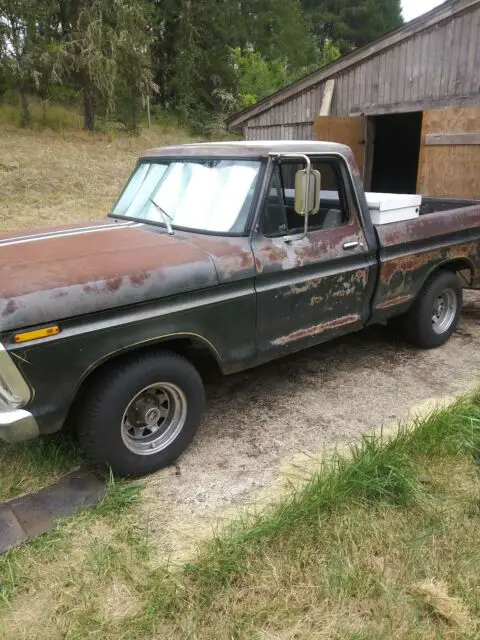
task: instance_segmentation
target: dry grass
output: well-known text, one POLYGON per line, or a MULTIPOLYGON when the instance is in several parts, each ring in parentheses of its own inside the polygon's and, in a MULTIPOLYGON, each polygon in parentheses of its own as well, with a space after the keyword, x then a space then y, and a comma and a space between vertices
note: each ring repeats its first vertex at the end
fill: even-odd
POLYGON ((137 137, 112 132, 108 134, 92 134, 77 130, 22 130, 11 124, 2 125, 0 133, 0 187, 2 195, 2 208, 0 220, 0 232, 15 229, 53 225, 61 225, 69 222, 102 218, 108 213, 130 173, 140 152, 151 147, 193 141, 184 130, 157 126, 151 131, 145 130, 137 137))
POLYGON ((58 531, 0 559, 0 636, 5 639, 102 638, 142 639, 158 638, 296 640, 397 640, 478 639, 480 608, 478 533, 480 522, 479 468, 474 459, 480 451, 480 417, 478 399, 466 400, 417 423, 415 431, 402 431, 388 442, 370 439, 353 450, 348 458, 336 459, 307 484, 260 516, 246 519, 203 547, 194 562, 181 567, 152 566, 152 548, 157 543, 148 534, 148 523, 132 508, 125 510, 129 494, 63 524, 58 531))

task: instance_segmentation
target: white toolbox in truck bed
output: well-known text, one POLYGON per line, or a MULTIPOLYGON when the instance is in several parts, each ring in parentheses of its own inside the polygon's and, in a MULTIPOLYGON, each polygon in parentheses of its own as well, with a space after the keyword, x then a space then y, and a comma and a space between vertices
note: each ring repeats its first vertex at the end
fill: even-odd
POLYGON ((380 225, 412 219, 417 218, 419 214, 422 197, 422 195, 406 194, 374 193, 369 192, 365 193, 373 224, 380 225))
MULTIPOLYGON (((373 225, 380 225, 418 218, 423 196, 414 194, 400 194, 373 192, 366 192, 365 194, 373 225)), ((320 197, 320 202, 325 201, 334 206, 339 206, 339 196, 338 191, 326 190, 321 190, 320 197)), ((293 201, 295 196, 295 189, 285 189, 285 195, 293 201)))

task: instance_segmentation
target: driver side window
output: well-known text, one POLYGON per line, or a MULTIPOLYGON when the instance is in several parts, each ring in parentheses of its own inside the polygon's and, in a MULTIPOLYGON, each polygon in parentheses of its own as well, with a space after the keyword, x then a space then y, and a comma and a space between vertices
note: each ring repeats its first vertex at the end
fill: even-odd
MULTIPOLYGON (((276 165, 273 173, 264 208, 262 228, 263 235, 267 237, 273 237, 303 233, 304 225, 304 218, 294 211, 295 183, 295 176, 297 171, 304 168, 304 164, 297 162, 284 162, 276 165)), ((348 222, 348 210, 338 161, 325 159, 319 160, 312 159, 312 168, 321 172, 321 196, 319 213, 309 216, 308 231, 324 230, 344 225, 348 222)))

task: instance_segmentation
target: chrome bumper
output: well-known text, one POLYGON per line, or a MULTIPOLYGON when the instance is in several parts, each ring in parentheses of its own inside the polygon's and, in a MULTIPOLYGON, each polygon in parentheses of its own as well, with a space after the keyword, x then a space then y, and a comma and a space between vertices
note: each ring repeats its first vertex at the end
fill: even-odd
POLYGON ((39 436, 39 429, 36 421, 32 414, 25 410, 21 409, 4 410, 0 409, 0 439, 10 443, 25 441, 39 436))
POLYGON ((31 413, 19 407, 26 406, 32 397, 29 387, 1 342, 0 344, 0 439, 9 442, 18 442, 37 437, 39 433, 37 422, 31 413))

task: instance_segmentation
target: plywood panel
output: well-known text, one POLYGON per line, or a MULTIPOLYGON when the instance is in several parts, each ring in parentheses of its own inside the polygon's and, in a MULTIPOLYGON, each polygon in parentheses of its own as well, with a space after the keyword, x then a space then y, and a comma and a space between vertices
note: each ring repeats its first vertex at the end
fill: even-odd
POLYGON ((426 195, 436 196, 480 199, 480 145, 470 144, 430 146, 426 144, 428 135, 441 134, 449 135, 470 133, 475 134, 480 134, 480 106, 470 108, 457 108, 433 109, 425 111, 423 115, 422 136, 417 185, 417 192, 426 195))
POLYGON ((328 141, 342 143, 348 145, 352 150, 360 170, 361 175, 363 175, 364 159, 364 151, 365 147, 364 140, 364 119, 360 116, 323 116, 315 118, 314 125, 314 135, 316 140, 328 141))

